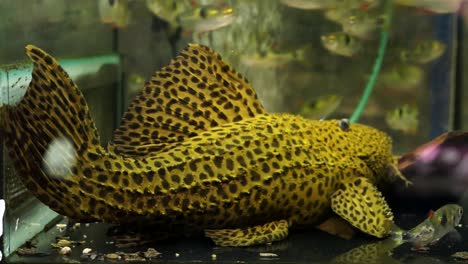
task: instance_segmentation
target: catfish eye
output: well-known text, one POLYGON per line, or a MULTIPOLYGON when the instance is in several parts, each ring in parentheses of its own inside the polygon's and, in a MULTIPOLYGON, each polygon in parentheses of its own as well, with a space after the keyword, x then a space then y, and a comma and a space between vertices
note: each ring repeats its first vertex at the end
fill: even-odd
POLYGON ((344 131, 345 131, 349 130, 350 124, 348 119, 345 118, 341 119, 338 123, 339 127, 344 131))

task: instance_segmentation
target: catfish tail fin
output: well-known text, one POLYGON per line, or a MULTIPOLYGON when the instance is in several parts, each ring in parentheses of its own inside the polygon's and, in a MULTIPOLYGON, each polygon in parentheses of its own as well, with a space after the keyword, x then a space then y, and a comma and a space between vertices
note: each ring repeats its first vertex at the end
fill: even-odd
POLYGON ((91 146, 99 145, 99 137, 94 123, 91 117, 85 100, 80 90, 54 58, 39 48, 29 44, 26 48, 26 53, 33 63, 32 79, 28 89, 22 99, 15 108, 20 112, 32 127, 43 128, 42 143, 46 146, 52 139, 60 137, 69 138, 74 144, 76 150, 83 152, 91 146))
POLYGON ((77 192, 78 178, 69 176, 76 175, 82 164, 88 160, 96 159, 105 152, 100 145, 98 133, 89 112, 88 107, 80 90, 54 58, 42 50, 32 45, 27 45, 26 53, 33 63, 32 77, 29 86, 20 101, 14 105, 0 105, 0 134, 7 147, 9 156, 27 188, 40 200, 59 213, 77 219, 93 219, 80 210, 80 199, 77 192), (56 142, 63 142, 70 142, 69 152, 60 151, 54 158, 54 165, 46 157, 48 149, 56 142), (62 178, 53 177, 58 173, 47 169, 56 168, 62 170, 62 178), (69 164, 64 171, 64 166, 53 166, 56 164, 69 164))

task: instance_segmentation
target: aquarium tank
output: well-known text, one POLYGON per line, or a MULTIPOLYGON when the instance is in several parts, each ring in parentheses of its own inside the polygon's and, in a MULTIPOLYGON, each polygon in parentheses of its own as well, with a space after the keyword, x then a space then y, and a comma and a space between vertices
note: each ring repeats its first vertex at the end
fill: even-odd
POLYGON ((468 0, 1 0, 0 5, 0 75, 1 201, 2 230, 1 260, 7 263, 205 262, 252 263, 269 261, 285 263, 447 263, 468 260, 468 221, 463 217, 468 179, 468 85, 468 0))

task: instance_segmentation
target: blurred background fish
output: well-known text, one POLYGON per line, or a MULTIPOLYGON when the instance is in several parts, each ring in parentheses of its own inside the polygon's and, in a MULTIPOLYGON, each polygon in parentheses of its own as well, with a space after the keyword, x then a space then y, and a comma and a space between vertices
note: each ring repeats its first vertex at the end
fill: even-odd
POLYGON ((284 67, 290 64, 295 62, 300 63, 304 62, 304 52, 305 52, 304 48, 303 48, 288 52, 276 52, 272 50, 268 50, 265 54, 259 53, 241 55, 240 60, 241 64, 249 67, 272 68, 279 68, 284 67))
POLYGON ((179 15, 178 20, 179 23, 184 30, 189 30, 196 33, 200 33, 212 31, 216 30, 220 28, 225 27, 231 24, 235 20, 234 9, 230 6, 223 3, 217 3, 215 4, 205 5, 197 7, 182 13, 179 15))
POLYGON ((367 10, 372 9, 377 7, 381 4, 382 0, 341 0, 339 4, 336 6, 337 8, 352 9, 358 9, 367 10))
POLYGON ((331 8, 338 4, 341 1, 337 0, 280 0, 280 3, 289 7, 295 8, 299 9, 310 10, 322 9, 331 8))
POLYGON ((284 5, 294 8, 308 10, 326 9, 330 8, 349 9, 358 8, 367 9, 372 8, 376 6, 380 3, 380 0, 279 0, 284 5))
POLYGON ((298 114, 306 118, 315 120, 320 119, 325 119, 330 115, 335 112, 340 105, 343 99, 343 96, 332 94, 330 95, 323 95, 316 98, 310 99, 303 102, 298 114))
POLYGON ((113 27, 118 28, 125 28, 130 22, 131 18, 127 0, 99 0, 98 5, 99 12, 101 21, 104 23, 110 23, 113 27))
POLYGON ((135 73, 133 73, 129 74, 127 81, 127 93, 130 95, 135 96, 143 87, 146 80, 144 76, 142 74, 133 72, 135 73))
POLYGON ((219 1, 211 4, 202 5, 198 4, 194 1, 178 0, 146 0, 146 6, 154 15, 167 22, 173 31, 180 27, 183 31, 191 33, 201 33, 215 30, 227 26, 233 22, 234 18, 234 9, 223 1, 219 1))
POLYGON ((401 131, 406 134, 414 134, 418 131, 419 121, 419 110, 415 107, 406 104, 386 113, 386 117, 385 119, 388 126, 393 129, 401 131))
POLYGON ((468 0, 395 0, 395 4, 406 6, 414 8, 419 11, 426 14, 450 14, 450 13, 458 15, 464 20, 466 26, 468 26, 468 0))
POLYGON ((172 25, 176 26, 178 23, 177 21, 179 16, 183 13, 187 11, 192 7, 190 2, 187 0, 146 0, 146 5, 149 10, 156 16, 172 25))
POLYGON ((355 9, 350 11, 339 21, 341 24, 344 32, 361 39, 373 39, 377 30, 382 28, 386 22, 387 16, 374 12, 364 10, 360 9, 355 9))
POLYGON ((343 56, 350 57, 354 56, 359 53, 362 49, 362 43, 356 38, 344 32, 337 32, 325 34, 321 36, 321 41, 323 45, 326 49, 332 53, 337 54, 343 56))
POLYGON ((343 8, 333 8, 326 10, 324 13, 325 18, 333 22, 340 24, 349 16, 352 11, 352 10, 347 9, 343 8))
POLYGON ((409 63, 415 63, 424 64, 435 60, 442 56, 446 49, 446 45, 442 42, 438 40, 426 40, 420 41, 411 47, 407 49, 402 49, 399 54, 401 61, 409 63))
POLYGON ((426 11, 436 13, 453 13, 458 11, 463 3, 467 0, 395 0, 395 3, 401 5, 419 8, 426 11))
POLYGON ((394 89, 399 90, 409 90, 414 88, 420 85, 424 79, 424 72, 422 68, 418 66, 414 65, 406 64, 396 64, 385 68, 378 77, 377 81, 377 85, 381 85, 385 87, 394 89))

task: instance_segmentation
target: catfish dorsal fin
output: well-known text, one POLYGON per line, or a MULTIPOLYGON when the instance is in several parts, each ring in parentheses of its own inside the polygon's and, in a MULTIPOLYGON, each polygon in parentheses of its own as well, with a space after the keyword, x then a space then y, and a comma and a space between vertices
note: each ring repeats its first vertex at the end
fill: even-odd
POLYGON ((261 114, 265 114, 265 110, 258 100, 255 92, 247 80, 225 63, 219 54, 206 46, 195 44, 189 44, 169 65, 161 69, 145 84, 143 89, 131 104, 128 110, 124 115, 120 127, 115 130, 113 141, 113 148, 117 153, 138 156, 149 154, 137 147, 143 145, 157 145, 183 141, 185 138, 195 136, 201 131, 226 123, 235 122, 261 114))

